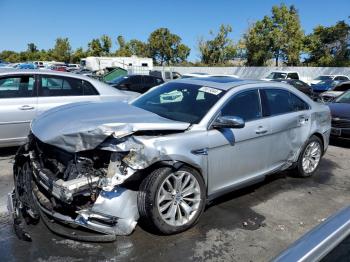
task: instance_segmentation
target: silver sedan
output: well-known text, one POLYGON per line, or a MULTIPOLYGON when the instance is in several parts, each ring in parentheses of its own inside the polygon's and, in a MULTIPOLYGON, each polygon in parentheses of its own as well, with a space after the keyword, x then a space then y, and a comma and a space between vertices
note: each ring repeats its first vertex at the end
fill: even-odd
POLYGON ((12 146, 19 145, 24 143, 29 132, 30 121, 36 116, 49 109, 64 104, 81 101, 109 101, 113 100, 120 101, 129 99, 138 95, 136 93, 119 91, 99 81, 86 77, 74 74, 40 70, 9 70, 2 69, 0 72, 0 147, 12 146))
POLYGON ((129 104, 115 103, 79 103, 50 110, 33 120, 29 143, 17 153, 14 171, 16 188, 9 198, 10 209, 14 215, 28 212, 37 220, 40 213, 45 220, 53 218, 75 226, 80 226, 105 234, 109 240, 117 235, 126 235, 132 232, 140 217, 148 225, 162 234, 172 234, 186 230, 197 222, 207 202, 225 193, 263 180, 268 174, 290 169, 303 178, 314 174, 328 145, 331 126, 330 112, 327 106, 315 102, 299 91, 286 84, 261 81, 251 81, 222 77, 209 77, 176 80, 152 89, 129 104))

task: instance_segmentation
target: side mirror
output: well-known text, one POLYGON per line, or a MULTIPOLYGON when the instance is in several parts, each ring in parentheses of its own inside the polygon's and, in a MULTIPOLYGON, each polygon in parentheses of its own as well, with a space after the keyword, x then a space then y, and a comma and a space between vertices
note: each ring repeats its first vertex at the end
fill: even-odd
POLYGON ((219 116, 214 122, 212 125, 213 128, 242 128, 245 126, 245 122, 241 117, 231 116, 219 116))

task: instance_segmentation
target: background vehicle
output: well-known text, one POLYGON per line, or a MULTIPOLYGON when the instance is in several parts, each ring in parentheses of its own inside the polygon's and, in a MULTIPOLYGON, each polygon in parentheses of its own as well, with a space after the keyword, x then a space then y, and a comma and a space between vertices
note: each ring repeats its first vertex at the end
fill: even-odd
POLYGON ((341 75, 321 75, 317 77, 310 82, 311 85, 317 84, 321 82, 321 81, 332 80, 341 81, 345 81, 350 80, 347 76, 341 75))
POLYGON ((21 144, 25 142, 28 134, 30 121, 36 116, 49 109, 57 106, 69 103, 83 101, 106 101, 111 100, 120 101, 127 100, 131 97, 136 97, 137 93, 126 93, 115 89, 101 82, 79 75, 40 70, 6 70, 0 72, 0 147, 13 146, 21 144))
POLYGON ((326 102, 334 100, 334 99, 350 89, 350 81, 345 81, 338 84, 332 88, 328 91, 322 93, 318 96, 320 97, 322 101, 326 102))
POLYGON ((269 74, 269 75, 261 80, 270 81, 278 79, 300 79, 298 72, 292 71, 274 71, 269 74))
POLYGON ((313 98, 314 94, 312 88, 306 83, 300 80, 296 79, 277 79, 273 81, 279 82, 286 83, 291 85, 308 96, 313 98))
POLYGON ((148 73, 149 73, 150 70, 153 70, 153 60, 150 58, 145 58, 134 56, 130 56, 132 57, 89 57, 82 59, 80 64, 82 68, 87 69, 94 72, 103 70, 107 68, 112 68, 119 67, 124 69, 128 69, 130 67, 136 67, 148 73))
POLYGON ((347 91, 342 95, 335 99, 332 103, 328 104, 329 107, 331 111, 332 117, 332 127, 331 136, 335 138, 343 138, 350 139, 350 91, 347 91))
POLYGON ((322 80, 324 81, 320 81, 318 84, 312 85, 311 86, 312 88, 314 93, 320 94, 321 93, 332 90, 335 87, 343 81, 339 80, 322 80))
MULTIPOLYGON (((31 185, 38 183, 45 185, 37 189, 48 198, 37 200, 41 211, 55 218, 114 237, 119 234, 131 234, 140 216, 153 229, 163 234, 174 234, 188 229, 198 221, 208 201, 235 189, 261 181, 269 174, 290 168, 299 176, 306 177, 314 174, 328 145, 330 129, 330 112, 326 105, 314 102, 300 91, 282 83, 259 81, 247 81, 225 76, 174 80, 152 89, 130 103, 87 103, 64 106, 57 110, 51 110, 33 120, 29 145, 18 152, 14 168, 16 191, 10 195, 9 202, 15 204, 15 215, 20 213, 20 206, 32 207, 31 203, 38 191, 31 192, 31 185), (31 171, 26 172, 28 164, 33 167, 32 174, 35 178, 31 184, 31 171), (58 190, 52 191, 45 189, 46 184, 58 190), (53 198, 61 204, 52 206, 53 198), (174 98, 163 99, 172 93, 174 98), (21 181, 29 181, 29 188, 21 181), (312 118, 316 113, 318 118, 312 118)), ((31 212, 38 214, 35 208, 31 212)))
POLYGON ((126 76, 121 76, 107 83, 113 87, 118 89, 121 90, 126 90, 141 93, 141 94, 146 92, 151 88, 160 84, 164 83, 163 79, 161 78, 149 75, 130 75, 126 76))
POLYGON ((78 64, 67 64, 66 69, 68 72, 72 72, 73 71, 78 70, 80 69, 80 65, 78 64))

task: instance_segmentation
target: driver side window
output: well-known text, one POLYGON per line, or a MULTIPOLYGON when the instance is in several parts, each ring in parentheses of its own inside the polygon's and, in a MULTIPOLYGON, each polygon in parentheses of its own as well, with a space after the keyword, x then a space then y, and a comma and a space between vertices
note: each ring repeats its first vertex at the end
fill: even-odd
POLYGON ((251 91, 246 91, 233 96, 229 102, 222 108, 221 113, 222 116, 232 116, 241 117, 245 122, 254 120, 258 119, 262 117, 262 112, 260 104, 260 100, 258 90, 249 90, 251 91))

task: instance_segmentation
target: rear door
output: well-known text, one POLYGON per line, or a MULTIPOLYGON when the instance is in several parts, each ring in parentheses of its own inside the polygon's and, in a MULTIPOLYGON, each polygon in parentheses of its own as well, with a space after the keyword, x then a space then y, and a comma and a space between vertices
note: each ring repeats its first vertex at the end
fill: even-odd
POLYGON ((296 157, 300 149, 308 138, 311 121, 311 113, 310 106, 298 96, 288 90, 280 89, 270 89, 266 88, 261 90, 261 94, 263 107, 263 116, 269 121, 271 141, 269 156, 268 161, 270 170, 278 169, 296 157))
POLYGON ((39 78, 38 106, 37 115, 51 108, 65 104, 83 101, 97 101, 101 99, 97 91, 92 84, 85 80, 69 77, 65 77, 53 75, 41 75, 39 78))
POLYGON ((0 145, 5 146, 17 145, 18 144, 24 142, 29 132, 30 121, 35 117, 37 109, 37 98, 36 79, 34 74, 29 75, 9 75, 0 77, 0 145))

